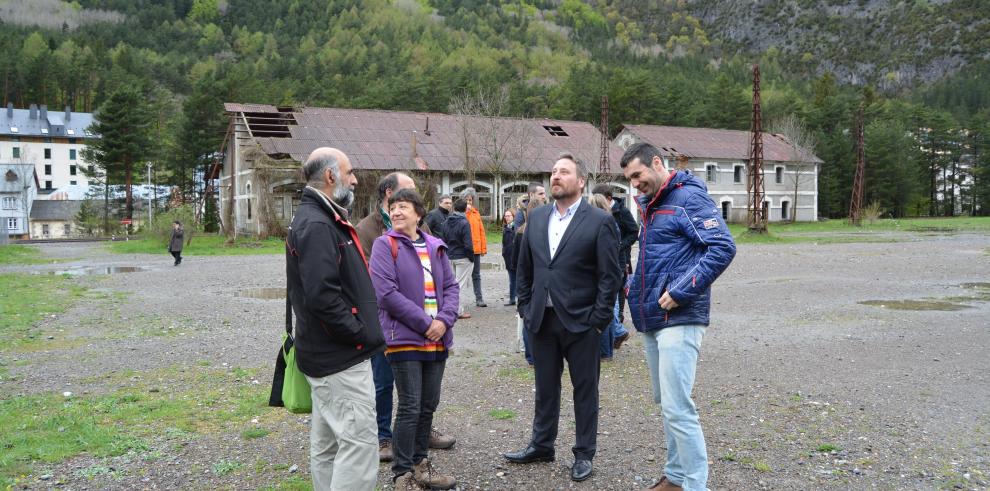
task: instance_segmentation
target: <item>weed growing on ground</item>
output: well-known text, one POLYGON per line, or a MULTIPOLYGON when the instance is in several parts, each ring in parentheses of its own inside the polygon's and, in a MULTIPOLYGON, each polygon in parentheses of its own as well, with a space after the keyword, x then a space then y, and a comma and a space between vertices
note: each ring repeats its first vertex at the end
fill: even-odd
POLYGON ((222 459, 215 463, 212 468, 214 473, 220 476, 224 476, 241 468, 244 465, 236 460, 222 459))
POLYGON ((512 419, 516 417, 516 412, 512 410, 508 409, 500 408, 490 410, 489 415, 493 418, 499 420, 508 420, 512 419))
POLYGON ((247 439, 245 440, 262 438, 266 436, 271 433, 269 430, 261 428, 249 428, 251 429, 244 430, 241 434, 242 438, 247 439))

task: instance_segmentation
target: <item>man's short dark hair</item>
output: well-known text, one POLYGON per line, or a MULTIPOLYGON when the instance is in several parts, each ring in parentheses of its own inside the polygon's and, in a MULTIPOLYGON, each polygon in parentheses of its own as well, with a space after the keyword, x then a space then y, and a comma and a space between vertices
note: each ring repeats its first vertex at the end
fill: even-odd
POLYGON ((531 195, 535 193, 539 187, 544 187, 543 183, 537 182, 532 182, 528 184, 527 193, 531 195))
POLYGON ((576 171, 578 178, 584 178, 587 176, 588 172, 586 165, 579 159, 569 152, 565 152, 558 155, 557 160, 567 159, 575 163, 576 171))
POLYGON ((628 148, 623 155, 620 162, 620 167, 624 169, 634 160, 638 158, 641 164, 645 166, 650 166, 654 157, 661 157, 660 151, 654 146, 645 142, 641 142, 633 145, 628 148))
POLYGON ((426 210, 422 198, 416 190, 412 189, 401 189, 394 192, 389 199, 388 204, 389 209, 394 203, 405 202, 412 205, 417 215, 421 218, 426 215, 426 210))
POLYGON ((453 210, 457 212, 464 213, 467 209, 467 202, 464 198, 460 198, 455 200, 453 204, 453 210))
POLYGON ((394 192, 398 188, 399 172, 393 172, 379 179, 377 190, 378 192, 378 199, 379 203, 383 203, 385 199, 386 193, 390 188, 394 192))
POLYGON ((449 194, 444 194, 439 197, 438 202, 439 203, 447 199, 452 199, 452 196, 449 194))
POLYGON ((592 190, 592 194, 600 194, 604 196, 609 199, 613 198, 612 186, 605 183, 601 183, 594 186, 592 190))

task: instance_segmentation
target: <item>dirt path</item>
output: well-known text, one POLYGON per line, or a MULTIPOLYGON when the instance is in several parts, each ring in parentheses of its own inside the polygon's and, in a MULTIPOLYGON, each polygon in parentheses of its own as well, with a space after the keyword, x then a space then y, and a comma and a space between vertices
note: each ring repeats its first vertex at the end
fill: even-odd
MULTIPOLYGON (((712 324, 704 343, 695 394, 709 446, 712 489, 928 489, 939 488, 986 489, 990 483, 990 315, 990 237, 983 235, 918 236, 907 242, 816 245, 742 245, 735 263, 715 285, 712 324), (961 310, 896 310, 890 300, 926 300, 914 307, 933 307, 932 298, 961 306, 961 310), (880 306, 859 303, 878 299, 880 306)), ((78 266, 139 266, 149 270, 135 273, 79 277, 79 284, 118 293, 113 301, 84 303, 41 326, 54 337, 51 350, 0 352, 13 378, 0 382, 4 395, 72 392, 86 396, 132 390, 181 394, 196 390, 196 373, 217 370, 230 374, 229 387, 255 385, 255 405, 221 425, 183 436, 165 432, 150 439, 147 449, 115 457, 78 456, 58 465, 38 465, 17 487, 79 489, 254 489, 270 486, 303 489, 308 478, 308 419, 261 406, 281 328, 282 301, 237 296, 246 289, 283 287, 285 262, 281 256, 189 257, 176 269, 167 256, 109 255, 98 244, 43 245, 46 256, 84 259, 72 263, 0 270, 62 270, 78 266), (244 429, 263 428, 268 434, 246 439, 244 429)), ((532 376, 520 354, 514 353, 515 323, 511 309, 502 306, 507 283, 504 271, 486 270, 483 279, 489 306, 455 327, 456 348, 447 368, 437 426, 460 440, 452 451, 434 453, 437 467, 455 473, 462 489, 636 489, 659 477, 665 452, 661 445, 658 408, 653 405, 639 338, 627 343, 603 368, 599 446, 593 479, 577 485, 567 480, 574 426, 569 391, 565 388, 557 464, 507 466, 499 454, 527 443, 533 403, 532 376), (508 409, 499 420, 490 413, 495 409, 508 409)), ((386 490, 390 471, 382 465, 379 483, 386 490)))

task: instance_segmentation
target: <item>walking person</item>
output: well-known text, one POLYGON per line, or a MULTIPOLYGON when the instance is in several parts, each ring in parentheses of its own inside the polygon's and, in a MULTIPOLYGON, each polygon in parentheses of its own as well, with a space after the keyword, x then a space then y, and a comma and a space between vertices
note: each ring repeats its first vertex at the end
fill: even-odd
POLYGON ((509 296, 508 301, 503 305, 508 306, 512 306, 516 304, 516 273, 515 275, 516 265, 512 262, 514 242, 516 232, 514 223, 516 212, 512 209, 507 209, 503 215, 502 248, 502 255, 506 270, 509 277, 509 296))
POLYGON ((708 478, 708 454, 696 407, 691 397, 702 340, 710 321, 711 285, 730 264, 736 252, 735 244, 717 206, 712 201, 703 182, 685 170, 667 171, 657 147, 639 142, 625 152, 620 163, 625 176, 642 194, 638 199, 643 227, 641 232, 639 258, 631 279, 628 301, 635 328, 641 332, 655 402, 660 405, 667 451, 666 461, 661 479, 647 490, 671 490, 705 491, 708 478))
POLYGON ((393 479, 396 489, 407 489, 412 483, 427 489, 451 489, 457 485, 453 477, 440 474, 433 469, 428 452, 434 413, 439 403, 443 373, 453 339, 453 327, 457 317, 459 289, 446 253, 447 246, 439 239, 424 232, 417 225, 426 212, 421 198, 415 190, 403 189, 390 196, 388 203, 392 229, 376 240, 371 254, 370 267, 379 308, 378 315, 387 345, 385 354, 392 369, 399 398, 393 434, 393 479))
MULTIPOLYGON (((368 215, 357 224, 356 229, 362 248, 369 257, 372 252, 374 241, 393 228, 387 207, 388 201, 394 193, 404 189, 416 190, 415 181, 409 176, 401 172, 392 172, 381 178, 377 184, 378 206, 376 211, 368 215)), ((381 462, 389 462, 393 460, 392 441, 392 424, 394 381, 393 372, 384 354, 379 352, 371 359, 375 383, 379 446, 379 457, 381 462)), ((431 437, 431 447, 445 449, 452 447, 456 441, 453 437, 444 435, 435 430, 431 437)), ((431 233, 429 225, 423 224, 424 232, 431 233)))
POLYGON ((307 183, 298 208, 289 228, 286 244, 287 294, 296 318, 295 347, 298 367, 310 384, 313 409, 310 434, 310 466, 314 490, 370 491, 376 488, 378 465, 374 387, 370 358, 384 349, 384 340, 377 315, 378 309, 364 251, 357 239, 357 232, 348 220, 347 208, 353 201, 353 189, 357 182, 348 157, 339 150, 325 147, 314 150, 303 165, 303 173, 307 183))
POLYGON ((476 207, 477 203, 477 193, 473 187, 468 187, 462 191, 460 195, 467 203, 468 207, 465 213, 471 228, 473 251, 475 258, 473 265, 472 276, 473 288, 475 296, 475 303, 477 307, 488 307, 483 298, 483 294, 481 282, 481 257, 487 254, 487 237, 485 227, 481 217, 480 213, 476 207))
POLYGON ((593 207, 581 199, 587 176, 586 166, 571 155, 563 153, 554 164, 551 175, 551 194, 556 201, 554 205, 537 208, 527 218, 527 229, 521 241, 517 268, 518 310, 531 334, 535 373, 535 410, 531 440, 524 450, 503 454, 510 463, 526 463, 554 460, 560 409, 560 385, 565 359, 571 376, 576 424, 576 443, 572 450, 575 459, 571 469, 571 479, 578 482, 588 479, 593 473, 592 460, 596 452, 599 399, 598 386, 600 366, 599 348, 600 334, 612 318, 614 302, 619 286, 618 247, 613 221, 608 213, 593 207))
POLYGON ((182 261, 181 253, 184 245, 184 230, 180 221, 177 220, 172 223, 172 228, 170 236, 168 249, 174 260, 174 266, 180 265, 182 261))
POLYGON ((467 202, 461 198, 453 203, 453 208, 446 225, 446 243, 448 247, 448 255, 454 269, 456 280, 459 285, 459 292, 458 319, 464 319, 471 318, 471 314, 465 311, 465 306, 469 301, 468 292, 470 287, 471 276, 474 266, 474 262, 481 260, 474 253, 471 227, 465 214, 467 207, 467 202))

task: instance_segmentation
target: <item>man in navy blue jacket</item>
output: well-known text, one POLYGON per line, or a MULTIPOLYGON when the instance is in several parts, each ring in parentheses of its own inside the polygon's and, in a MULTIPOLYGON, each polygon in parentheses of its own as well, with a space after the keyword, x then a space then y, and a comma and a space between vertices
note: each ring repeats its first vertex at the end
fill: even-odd
POLYGON ((634 325, 642 333, 655 401, 660 404, 667 447, 667 457, 663 477, 648 490, 676 490, 705 491, 708 475, 707 451, 696 408, 691 397, 702 339, 709 322, 711 284, 730 264, 736 252, 735 244, 717 206, 710 198, 702 181, 683 170, 667 171, 656 147, 645 143, 632 145, 623 155, 620 165, 627 179, 643 194, 638 199, 642 224, 638 262, 629 283, 628 301, 634 325))

